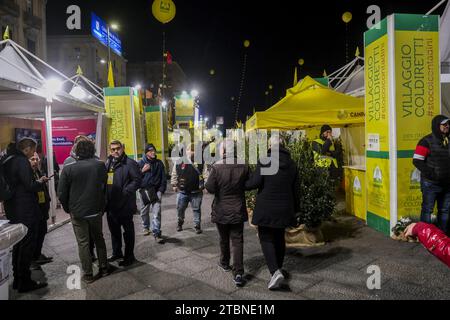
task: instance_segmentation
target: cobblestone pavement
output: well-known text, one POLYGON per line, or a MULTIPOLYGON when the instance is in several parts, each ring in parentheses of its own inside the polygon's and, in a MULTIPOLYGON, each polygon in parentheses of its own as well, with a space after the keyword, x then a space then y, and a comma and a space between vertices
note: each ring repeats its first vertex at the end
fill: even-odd
MULTIPOLYGON (((43 267, 43 272, 33 272, 34 279, 47 279, 49 287, 30 294, 20 295, 10 288, 10 299, 49 299, 90 300, 107 299, 152 300, 156 299, 189 300, 246 300, 362 299, 366 300, 395 299, 450 299, 450 270, 418 244, 398 243, 371 229, 352 217, 338 216, 337 221, 325 223, 323 230, 328 242, 326 246, 312 249, 288 249, 285 267, 290 273, 289 286, 280 291, 272 292, 267 290, 269 275, 257 238, 256 231, 247 225, 245 232, 245 262, 247 285, 239 289, 234 286, 231 275, 219 271, 217 265, 219 253, 217 232, 209 217, 212 198, 209 194, 205 196, 203 206, 204 234, 196 235, 192 228, 192 211, 188 208, 185 231, 176 233, 176 215, 175 194, 170 193, 163 199, 163 231, 166 242, 163 246, 154 242, 153 238, 140 235, 141 229, 140 217, 135 215, 136 235, 136 256, 139 262, 128 269, 119 268, 110 276, 103 278, 88 286, 82 284, 81 290, 68 290, 67 285, 67 268, 71 265, 79 265, 78 253, 71 223, 48 233, 43 253, 54 257, 54 262, 43 267), (367 289, 368 266, 377 265, 381 271, 381 290, 371 290, 367 289)), ((105 222, 105 236, 109 253, 111 246, 109 232, 105 222)))

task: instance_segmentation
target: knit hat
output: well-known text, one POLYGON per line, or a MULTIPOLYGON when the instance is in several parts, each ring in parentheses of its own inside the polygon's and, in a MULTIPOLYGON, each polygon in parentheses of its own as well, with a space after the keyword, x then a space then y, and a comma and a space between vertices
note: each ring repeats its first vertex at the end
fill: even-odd
POLYGON ((149 144, 145 149, 145 154, 146 154, 150 151, 155 151, 155 152, 157 151, 154 145, 153 144, 149 144))
POLYGON ((325 133, 327 131, 332 131, 332 130, 331 126, 327 125, 325 125, 321 128, 321 132, 320 134, 322 137, 323 133, 325 133))

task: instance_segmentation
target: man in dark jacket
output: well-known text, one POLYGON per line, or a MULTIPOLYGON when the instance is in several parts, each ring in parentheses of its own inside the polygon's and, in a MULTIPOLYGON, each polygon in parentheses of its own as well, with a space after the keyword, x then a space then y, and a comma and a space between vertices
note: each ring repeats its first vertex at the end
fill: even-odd
POLYGON ((174 192, 177 192, 177 202, 178 224, 177 231, 182 232, 185 219, 185 213, 189 203, 191 203, 194 221, 194 228, 197 234, 202 234, 201 223, 201 209, 203 197, 204 184, 206 172, 206 165, 194 163, 194 155, 191 149, 192 146, 185 149, 186 156, 182 163, 176 164, 174 165, 171 176, 171 182, 174 192))
POLYGON ((438 225, 441 230, 448 234, 448 225, 450 206, 450 159, 449 136, 449 127, 450 121, 446 116, 438 115, 432 121, 432 133, 421 140, 416 148, 413 162, 415 166, 421 173, 421 186, 423 197, 421 221, 430 224, 436 203, 438 208, 438 225))
POLYGON ((150 220, 149 213, 152 212, 152 218, 151 229, 156 240, 159 244, 163 242, 161 230, 161 205, 162 195, 166 192, 167 184, 166 174, 164 165, 162 161, 158 159, 156 154, 157 150, 153 144, 149 144, 146 148, 144 158, 138 163, 143 176, 140 188, 141 188, 140 192, 147 192, 148 195, 156 195, 158 199, 146 199, 154 203, 145 203, 141 196, 142 207, 141 210, 141 216, 143 223, 144 235, 150 235, 150 220))
MULTIPOLYGON (((47 184, 43 184, 41 188, 37 194, 41 215, 41 219, 38 225, 38 234, 37 238, 35 254, 33 258, 32 269, 41 270, 40 265, 46 264, 52 262, 53 258, 44 256, 42 253, 42 249, 45 238, 48 231, 47 227, 47 223, 49 216, 50 204, 51 200, 47 184)), ((37 151, 29 160, 32 167, 35 180, 39 180, 40 178, 44 176, 39 169, 40 165, 40 159, 37 151)))
MULTIPOLYGON (((249 175, 249 166, 238 164, 236 159, 225 159, 213 165, 205 186, 208 192, 215 195, 212 207, 212 222, 216 224, 220 235, 220 243, 221 255, 219 264, 219 268, 226 272, 233 271, 235 285, 239 287, 244 286, 244 281, 243 277, 244 273, 243 254, 244 237, 243 239, 244 224, 248 219, 245 197, 245 184, 249 175), (231 241, 233 256, 233 270, 230 266, 230 239, 231 241), (233 161, 234 164, 227 164, 233 161)), ((223 144, 219 148, 223 159, 227 155, 223 144)))
MULTIPOLYGON (((71 150, 69 157, 64 160, 63 167, 64 167, 74 163, 77 161, 76 148, 77 144, 81 141, 89 141, 94 143, 95 144, 92 140, 85 136, 81 135, 78 136, 74 138, 74 144, 71 150)), ((97 259, 94 252, 95 246, 93 241, 93 237, 91 235, 90 240, 90 251, 93 263, 97 260, 97 259)), ((98 159, 98 156, 94 158, 98 159)))
POLYGON ((105 207, 105 190, 107 179, 107 171, 103 163, 95 158, 95 147, 91 141, 81 141, 76 146, 77 161, 64 167, 61 177, 58 191, 58 195, 65 212, 70 213, 74 231, 78 245, 79 255, 84 273, 83 279, 86 283, 90 283, 100 276, 104 276, 109 274, 109 270, 107 262, 107 251, 102 229, 103 225, 102 220, 105 207), (90 238, 92 237, 98 254, 100 274, 94 277, 93 270, 92 257, 90 253, 90 238))
MULTIPOLYGON (((253 215, 252 224, 258 226, 258 233, 262 250, 264 254, 267 265, 272 276, 270 280, 268 288, 272 290, 279 288, 285 277, 282 270, 286 250, 285 235, 285 231, 287 227, 295 226, 296 222, 295 215, 299 208, 298 193, 299 195, 298 175, 296 166, 289 153, 282 145, 278 145, 279 155, 279 168, 277 174, 263 176, 261 173, 262 164, 258 164, 256 170, 246 184, 246 189, 258 189, 255 209, 253 215)), ((272 158, 272 150, 269 150, 269 158, 272 158)))
POLYGON ((133 219, 133 215, 137 212, 136 197, 136 191, 140 188, 142 179, 141 172, 137 163, 126 155, 123 144, 119 141, 112 141, 110 144, 110 156, 107 161, 106 166, 108 172, 107 195, 108 204, 107 207, 107 218, 112 240, 113 254, 108 261, 116 261, 123 258, 119 263, 120 266, 131 266, 135 261, 134 251, 135 239, 135 232, 133 219), (122 227, 124 231, 123 236, 125 244, 125 255, 123 255, 122 246, 122 227))
POLYGON ((29 138, 25 138, 17 143, 17 149, 11 148, 4 163, 5 179, 14 192, 12 199, 5 201, 4 205, 7 218, 13 224, 24 224, 28 229, 27 235, 20 243, 13 247, 13 271, 14 279, 13 288, 18 289, 20 293, 24 293, 46 287, 47 283, 39 283, 32 280, 31 275, 30 267, 35 253, 38 234, 38 226, 42 216, 36 194, 42 189, 42 185, 49 181, 45 176, 35 181, 29 160, 36 151, 37 143, 33 140, 29 138))

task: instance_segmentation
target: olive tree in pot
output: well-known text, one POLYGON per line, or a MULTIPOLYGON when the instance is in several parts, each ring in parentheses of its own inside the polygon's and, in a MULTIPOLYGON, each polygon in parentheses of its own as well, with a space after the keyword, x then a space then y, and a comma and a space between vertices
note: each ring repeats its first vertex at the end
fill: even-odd
POLYGON ((335 189, 334 184, 329 175, 328 169, 315 166, 312 144, 313 143, 302 137, 286 144, 287 149, 291 152, 291 156, 297 167, 298 173, 299 194, 297 195, 299 199, 299 211, 296 216, 297 220, 297 227, 286 230, 286 242, 288 247, 299 247, 325 245, 325 241, 320 228, 323 222, 333 214, 336 206, 335 189))

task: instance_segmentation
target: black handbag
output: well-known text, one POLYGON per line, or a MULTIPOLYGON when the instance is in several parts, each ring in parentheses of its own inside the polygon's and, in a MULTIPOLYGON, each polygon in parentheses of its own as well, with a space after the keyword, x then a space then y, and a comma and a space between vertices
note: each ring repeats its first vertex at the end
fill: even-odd
POLYGON ((150 187, 148 188, 144 188, 139 190, 143 204, 146 206, 148 205, 152 205, 158 201, 159 201, 159 199, 155 187, 150 187))

